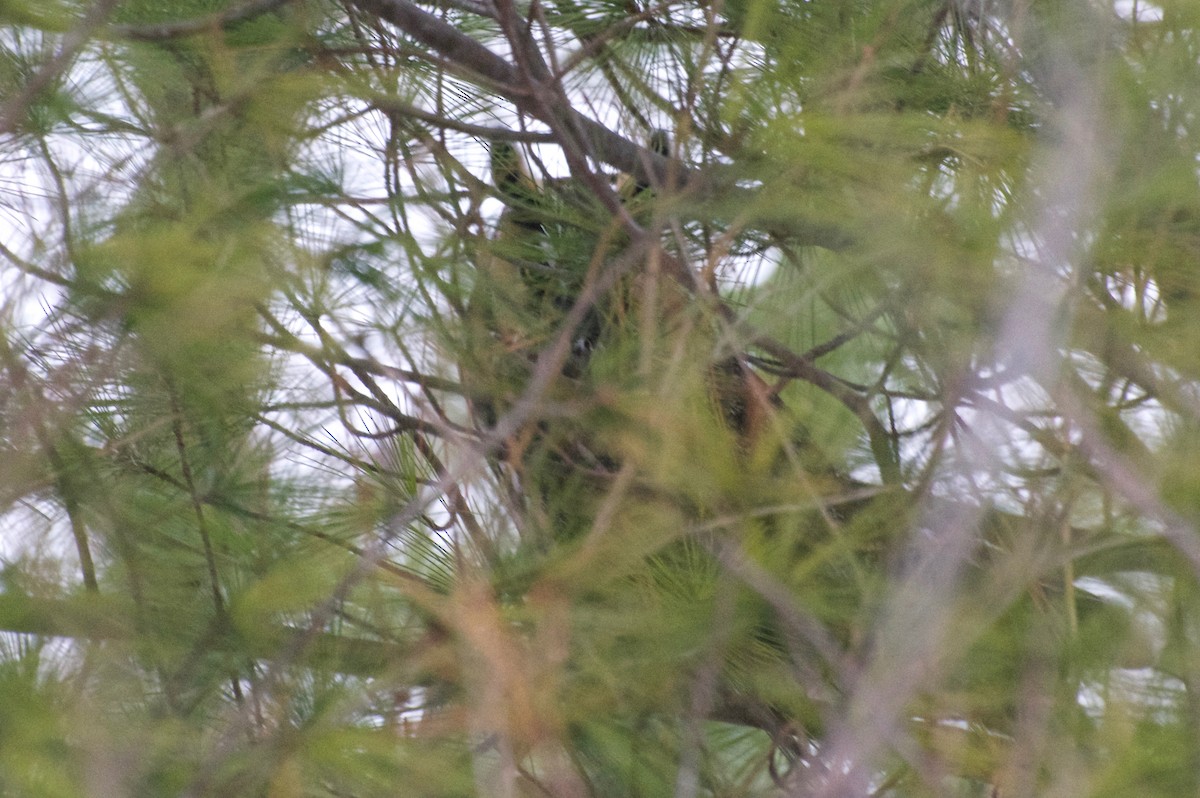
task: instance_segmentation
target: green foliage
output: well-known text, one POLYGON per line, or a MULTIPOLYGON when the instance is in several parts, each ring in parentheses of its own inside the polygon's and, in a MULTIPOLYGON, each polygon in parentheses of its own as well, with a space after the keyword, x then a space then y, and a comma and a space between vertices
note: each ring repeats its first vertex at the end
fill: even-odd
POLYGON ((464 1, 437 7, 371 0, 252 3, 129 0, 114 5, 0 3, 0 175, 5 236, 0 252, 0 793, 17 795, 854 796, 1178 795, 1196 793, 1200 747, 1200 497, 1196 477, 1200 226, 1197 19, 1189 2, 1138 3, 1114 15, 1082 0, 1040 3, 958 0, 735 0, 722 4, 579 1, 527 7, 464 1))

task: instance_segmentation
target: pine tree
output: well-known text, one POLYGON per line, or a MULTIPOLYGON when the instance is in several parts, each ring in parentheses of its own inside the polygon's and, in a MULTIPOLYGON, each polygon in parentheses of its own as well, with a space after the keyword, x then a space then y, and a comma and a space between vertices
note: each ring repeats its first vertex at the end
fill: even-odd
POLYGON ((1198 736, 1196 424, 1196 18, 1188 3, 1011 3, 958 0, 732 0, 725 5, 281 0, 58 1, 0 7, 0 175, 4 179, 0 331, 0 792, 27 795, 813 795, 1187 795, 1197 791, 1198 736))

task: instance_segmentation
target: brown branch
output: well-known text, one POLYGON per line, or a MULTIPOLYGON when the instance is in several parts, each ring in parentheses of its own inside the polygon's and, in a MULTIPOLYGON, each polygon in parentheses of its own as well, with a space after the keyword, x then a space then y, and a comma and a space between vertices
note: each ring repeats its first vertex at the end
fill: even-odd
MULTIPOLYGON (((753 192, 735 185, 714 168, 701 173, 681 165, 647 147, 643 147, 578 112, 568 104, 540 102, 520 69, 462 31, 406 0, 351 0, 352 5, 395 25, 415 40, 474 77, 477 82, 491 87, 515 105, 517 110, 535 118, 556 130, 577 132, 583 152, 590 157, 628 173, 649 185, 670 185, 674 179, 685 194, 701 199, 736 196, 751 204, 756 200, 753 192)), ((839 227, 796 220, 774 220, 777 234, 802 240, 803 244, 843 250, 852 244, 852 238, 839 227)), ((565 142, 560 136, 559 143, 567 147, 573 136, 565 142)))
POLYGON ((412 370, 389 365, 368 357, 354 357, 344 352, 334 353, 306 343, 288 331, 275 320, 268 318, 268 322, 275 328, 277 335, 258 335, 260 342, 278 349, 302 355, 319 367, 329 364, 341 365, 398 381, 415 383, 432 390, 468 396, 468 389, 458 382, 412 370))
POLYGON ((554 143, 557 139, 549 134, 478 125, 455 119, 419 108, 396 98, 380 96, 367 99, 372 107, 382 112, 407 116, 439 127, 464 133, 489 141, 495 140, 528 143, 554 143))
MULTIPOLYGON (((559 85, 553 81, 530 36, 522 32, 512 3, 499 5, 501 25, 519 59, 516 66, 454 27, 405 0, 352 0, 354 5, 396 25, 418 41, 465 70, 485 77, 521 110, 551 126, 575 174, 590 185, 596 182, 583 156, 598 159, 659 186, 677 178, 685 190, 711 194, 717 187, 711 180, 680 165, 658 153, 639 146, 572 109, 559 85)), ((902 479, 895 448, 886 428, 872 412, 869 401, 808 360, 768 337, 754 334, 751 343, 782 361, 794 375, 826 391, 854 413, 866 427, 873 454, 884 481, 895 484, 902 479)), ((606 186, 592 186, 636 240, 644 233, 606 186)), ((669 274, 689 291, 704 294, 690 270, 679 259, 668 257, 663 260, 669 274)), ((849 239, 840 231, 809 229, 813 245, 845 247, 849 239)), ((727 323, 740 327, 731 308, 718 301, 717 310, 727 323)), ((729 185, 721 187, 729 193, 743 190, 729 185)))

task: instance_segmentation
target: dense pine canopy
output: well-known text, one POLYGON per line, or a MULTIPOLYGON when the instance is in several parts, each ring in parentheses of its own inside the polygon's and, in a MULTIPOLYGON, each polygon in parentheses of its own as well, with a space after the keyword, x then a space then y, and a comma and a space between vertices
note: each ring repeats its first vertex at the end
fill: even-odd
POLYGON ((0 794, 27 796, 925 796, 1180 796, 1200 791, 1200 11, 1194 0, 190 0, 9 0, 0 18, 0 794))

